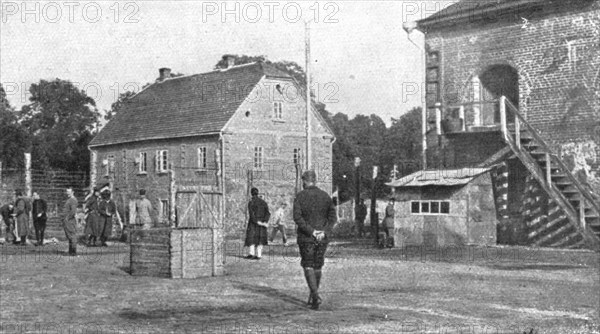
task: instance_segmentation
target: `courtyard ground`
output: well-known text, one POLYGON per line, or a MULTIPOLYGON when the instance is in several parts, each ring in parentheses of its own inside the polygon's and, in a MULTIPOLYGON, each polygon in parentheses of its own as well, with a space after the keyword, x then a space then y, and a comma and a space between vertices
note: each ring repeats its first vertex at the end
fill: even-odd
POLYGON ((296 246, 270 245, 260 261, 244 260, 240 242, 228 241, 225 248, 226 276, 191 280, 131 276, 128 272, 129 252, 127 244, 115 243, 106 248, 79 248, 80 255, 76 258, 64 256, 65 243, 41 247, 0 245, 0 333, 520 333, 599 333, 600 285, 599 280, 600 258, 598 253, 586 251, 564 251, 510 247, 476 247, 377 249, 367 242, 333 242, 329 249, 321 291, 324 302, 319 311, 309 310, 305 304, 308 293, 299 263, 296 246))

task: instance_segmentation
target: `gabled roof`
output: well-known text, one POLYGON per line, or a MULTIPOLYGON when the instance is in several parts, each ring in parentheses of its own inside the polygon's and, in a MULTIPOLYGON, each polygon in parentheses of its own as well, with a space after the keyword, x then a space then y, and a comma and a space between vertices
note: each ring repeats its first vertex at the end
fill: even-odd
POLYGON ((494 167, 488 167, 486 168, 472 168, 450 169, 444 169, 420 171, 385 184, 391 187, 411 187, 434 186, 457 186, 464 185, 472 181, 476 177, 491 170, 494 167))
POLYGON ((461 0, 435 13, 428 17, 418 21, 418 27, 422 30, 426 30, 440 28, 450 25, 455 25, 465 20, 470 21, 474 21, 480 18, 495 18, 497 14, 506 14, 512 10, 521 11, 529 7, 540 5, 550 5, 559 1, 567 1, 565 0, 461 0))
POLYGON ((291 79, 290 75, 267 64, 261 62, 236 66, 225 70, 216 70, 211 72, 174 78, 152 84, 128 100, 123 108, 95 137, 88 146, 92 147, 110 145, 145 140, 171 138, 215 134, 221 130, 258 83, 264 76, 291 79))

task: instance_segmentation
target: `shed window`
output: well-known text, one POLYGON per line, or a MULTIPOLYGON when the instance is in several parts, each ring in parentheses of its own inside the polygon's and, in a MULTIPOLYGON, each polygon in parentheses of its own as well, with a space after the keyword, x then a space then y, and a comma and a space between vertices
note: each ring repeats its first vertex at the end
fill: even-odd
POLYGON ((146 173, 147 171, 147 153, 145 152, 140 152, 139 159, 139 173, 146 173))
POLYGON ((283 118, 282 109, 282 103, 280 102, 274 102, 273 106, 274 114, 274 118, 278 119, 282 119, 283 118))
POLYGON ((411 213, 420 213, 420 202, 418 201, 415 201, 411 202, 411 213))
POLYGON ((445 214, 449 214, 450 208, 450 203, 448 202, 441 202, 441 208, 440 213, 445 214))
POLYGON ((411 201, 411 213, 414 214, 439 215, 446 215, 450 213, 450 201, 411 201))
POLYGON ((263 167, 263 147, 255 147, 254 150, 254 168, 257 169, 262 169, 263 167))
POLYGON ((166 150, 160 150, 156 152, 156 172, 159 173, 164 173, 168 171, 168 151, 166 150))
POLYGON ((430 203, 426 201, 422 201, 421 204, 421 213, 429 213, 430 211, 430 207, 429 205, 430 203))

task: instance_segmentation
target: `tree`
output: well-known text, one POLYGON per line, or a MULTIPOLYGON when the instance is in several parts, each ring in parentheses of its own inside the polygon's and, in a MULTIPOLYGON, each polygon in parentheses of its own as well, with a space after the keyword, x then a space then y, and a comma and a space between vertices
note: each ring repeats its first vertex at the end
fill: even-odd
POLYGON ((91 138, 91 133, 98 120, 99 116, 95 101, 84 92, 76 87, 70 81, 56 79, 51 81, 42 80, 36 84, 32 84, 29 90, 31 94, 30 103, 23 106, 18 116, 19 121, 32 136, 32 164, 34 168, 41 169, 50 168, 68 170, 89 170, 89 154, 87 146, 91 138))
POLYGON ((392 124, 386 134, 382 151, 381 163, 382 167, 390 171, 395 163, 398 167, 399 177, 413 173, 421 168, 422 154, 421 125, 421 108, 417 107, 412 109, 397 119, 392 118, 392 124))
POLYGON ((24 153, 30 148, 30 137, 24 127, 18 123, 16 114, 14 110, 10 105, 6 97, 6 93, 2 85, 0 85, 0 133, 2 134, 0 137, 0 160, 3 164, 3 168, 24 168, 24 153))

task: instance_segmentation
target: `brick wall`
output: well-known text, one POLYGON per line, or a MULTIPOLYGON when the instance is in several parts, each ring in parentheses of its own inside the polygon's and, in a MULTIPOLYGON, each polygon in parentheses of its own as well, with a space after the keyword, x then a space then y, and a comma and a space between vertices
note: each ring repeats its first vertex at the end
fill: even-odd
MULTIPOLYGON (((527 25, 516 15, 509 20, 492 22, 463 24, 456 27, 428 33, 426 39, 428 50, 440 52, 441 101, 445 106, 468 101, 468 83, 473 76, 480 74, 491 65, 504 64, 512 66, 519 73, 519 108, 533 126, 537 129, 558 154, 567 145, 568 156, 583 163, 573 165, 575 169, 583 170, 592 183, 600 177, 600 34, 600 0, 576 5, 568 1, 564 8, 524 14, 528 19, 527 25), (589 146, 584 153, 581 149, 571 150, 569 145, 589 146)), ((429 118, 435 117, 430 113, 429 118)))

